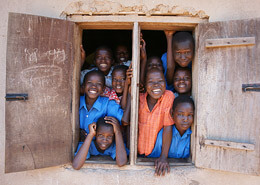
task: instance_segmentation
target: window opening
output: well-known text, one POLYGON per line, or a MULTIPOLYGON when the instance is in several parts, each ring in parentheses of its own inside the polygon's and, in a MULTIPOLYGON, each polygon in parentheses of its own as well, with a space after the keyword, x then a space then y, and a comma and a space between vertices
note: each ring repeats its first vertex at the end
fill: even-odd
MULTIPOLYGON (((86 70, 84 69, 89 69, 95 66, 94 61, 95 55, 94 55, 97 48, 101 46, 106 46, 110 48, 112 50, 113 54, 113 58, 115 62, 114 65, 116 64, 115 53, 116 47, 119 45, 124 45, 127 47, 129 55, 128 60, 131 60, 132 48, 132 30, 98 30, 94 29, 96 30, 83 30, 82 35, 82 44, 85 51, 86 56, 85 61, 82 67, 81 66, 81 71, 86 70)), ((109 156, 100 156, 102 155, 95 156, 91 155, 89 159, 85 160, 85 163, 89 163, 110 164, 116 164, 116 161, 114 160, 109 156)), ((83 91, 81 91, 81 96, 83 93, 83 91)), ((78 150, 76 146, 75 151, 78 150)))
MULTIPOLYGON (((164 33, 164 31, 158 30, 141 30, 141 32, 146 43, 146 48, 147 58, 148 58, 152 56, 156 56, 160 58, 161 58, 163 54, 167 52, 167 42, 166 37, 164 33)), ((175 166, 182 166, 191 165, 192 148, 190 146, 190 154, 189 158, 181 159, 172 158, 168 158, 170 165, 175 166)), ((154 163, 157 158, 148 158, 137 154, 136 164, 139 165, 154 165, 154 163)), ((190 30, 189 32, 192 34, 192 33, 190 30)), ((193 123, 192 128, 194 124, 195 123, 193 123)), ((185 31, 187 30, 182 30, 185 31)), ((191 139, 192 141, 192 136, 191 139)))

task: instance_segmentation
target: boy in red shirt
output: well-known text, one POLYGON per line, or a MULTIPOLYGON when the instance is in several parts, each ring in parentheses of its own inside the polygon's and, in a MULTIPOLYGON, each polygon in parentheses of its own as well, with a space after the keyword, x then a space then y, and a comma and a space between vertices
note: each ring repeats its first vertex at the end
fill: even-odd
POLYGON ((166 84, 165 79, 163 73, 159 68, 153 68, 147 71, 145 85, 147 92, 143 94, 140 94, 139 113, 139 117, 138 146, 138 153, 145 156, 150 157, 154 157, 153 154, 159 152, 154 150, 155 143, 158 139, 162 140, 162 147, 160 152, 161 154, 159 158, 155 160, 156 175, 164 175, 166 171, 170 172, 170 169, 167 158, 168 158, 168 153, 171 142, 172 132, 172 126, 174 123, 170 113, 172 106, 174 98, 174 94, 170 91, 166 90, 166 84), (163 129, 163 133, 162 138, 156 138, 161 129, 163 129))

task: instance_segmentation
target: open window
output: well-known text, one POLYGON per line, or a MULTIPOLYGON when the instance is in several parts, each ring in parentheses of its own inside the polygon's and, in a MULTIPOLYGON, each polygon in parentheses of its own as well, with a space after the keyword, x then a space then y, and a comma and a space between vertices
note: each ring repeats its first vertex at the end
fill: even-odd
MULTIPOLYGON (((134 70, 131 88, 132 92, 132 97, 130 139, 130 154, 129 159, 130 165, 151 165, 153 161, 145 161, 137 156, 138 114, 139 90, 139 46, 140 31, 154 32, 152 30, 178 30, 192 31, 196 39, 195 57, 192 68, 193 75, 192 94, 195 101, 196 110, 191 141, 192 158, 187 161, 173 160, 171 165, 190 165, 194 163, 198 167, 253 174, 259 174, 260 147, 259 142, 259 118, 258 113, 260 109, 259 82, 260 84, 259 43, 260 36, 257 31, 260 25, 260 20, 236 21, 213 23, 201 23, 205 20, 174 16, 158 16, 154 17, 138 16, 125 16, 121 20, 116 16, 82 16, 76 15, 69 18, 73 22, 36 16, 10 13, 8 31, 7 64, 7 73, 6 93, 12 95, 5 97, 8 99, 25 99, 21 101, 6 101, 6 172, 13 172, 53 166, 71 162, 73 153, 77 147, 79 128, 78 114, 79 98, 80 53, 79 46, 82 41, 82 30, 128 30, 132 36, 132 66, 134 70)), ((92 162, 102 163, 96 159, 92 162)))

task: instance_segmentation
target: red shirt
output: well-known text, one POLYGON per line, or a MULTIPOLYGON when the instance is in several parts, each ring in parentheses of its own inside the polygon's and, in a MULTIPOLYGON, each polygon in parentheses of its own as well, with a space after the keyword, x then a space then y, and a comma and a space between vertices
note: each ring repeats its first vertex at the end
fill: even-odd
POLYGON ((147 102, 147 97, 148 93, 147 92, 144 94, 140 94, 139 107, 139 111, 138 132, 138 153, 141 154, 149 155, 152 151, 154 147, 159 131, 165 126, 169 126, 174 124, 174 122, 171 116, 170 111, 172 108, 173 103, 174 99, 174 95, 171 91, 167 90, 166 90, 162 96, 157 102, 153 108, 154 109, 150 112, 147 102))

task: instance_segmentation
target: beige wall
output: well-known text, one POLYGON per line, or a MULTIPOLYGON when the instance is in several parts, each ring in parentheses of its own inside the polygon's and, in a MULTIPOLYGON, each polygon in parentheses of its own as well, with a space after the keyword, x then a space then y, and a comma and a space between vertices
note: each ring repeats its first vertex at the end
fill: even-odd
MULTIPOLYGON (((8 12, 14 12, 25 13, 58 18, 60 14, 72 0, 11 0, 1 0, 0 13, 1 18, 0 25, 0 49, 1 53, 0 58, 0 78, 2 79, 0 83, 0 92, 1 96, 0 103, 0 184, 47 184, 105 184, 181 184, 191 184, 195 185, 200 184, 260 184, 260 177, 240 174, 199 169, 194 167, 181 167, 172 169, 171 174, 163 178, 158 178, 153 176, 153 169, 149 167, 147 168, 132 168, 128 167, 119 169, 115 167, 108 166, 104 169, 91 166, 87 168, 77 171, 72 170, 69 165, 17 173, 8 174, 4 174, 4 163, 5 155, 4 151, 5 145, 5 102, 3 97, 5 96, 6 56, 7 29, 8 17, 8 12)), ((202 0, 156 0, 120 0, 125 5, 133 5, 141 3, 147 4, 148 8, 152 8, 154 4, 176 5, 193 7, 197 10, 204 10, 210 17, 210 21, 218 21, 236 19, 244 19, 256 17, 260 17, 260 0, 249 1, 243 0, 220 0, 216 1, 202 0)))

